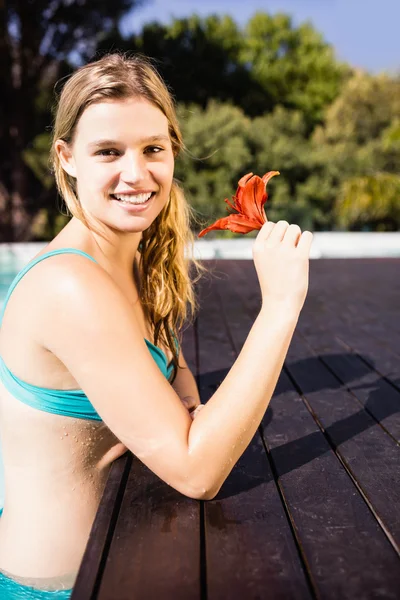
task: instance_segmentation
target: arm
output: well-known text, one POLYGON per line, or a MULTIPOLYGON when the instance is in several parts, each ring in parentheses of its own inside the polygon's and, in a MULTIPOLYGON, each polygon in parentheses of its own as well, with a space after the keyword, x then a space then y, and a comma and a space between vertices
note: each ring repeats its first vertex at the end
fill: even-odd
POLYGON ((277 306, 263 308, 254 323, 238 357, 225 379, 195 419, 190 429, 188 442, 189 454, 200 463, 197 467, 201 471, 207 498, 214 498, 235 464, 251 441, 269 404, 285 359, 297 321, 296 313, 285 312, 277 306))
MULTIPOLYGON (((99 266, 77 255, 57 255, 35 266, 41 296, 35 307, 34 317, 36 340, 63 362, 86 394, 105 423, 123 443, 158 476, 180 492, 190 497, 208 499, 214 497, 255 433, 272 395, 297 322, 299 311, 292 302, 272 302, 264 304, 235 363, 222 384, 193 422, 174 390, 160 372, 147 349, 129 302, 109 275, 99 266)), ((296 276, 287 268, 287 277, 292 282, 296 276)))
POLYGON ((196 381, 185 360, 182 349, 179 354, 179 366, 177 374, 172 386, 178 395, 184 405, 188 410, 193 420, 199 411, 198 407, 202 407, 196 381))

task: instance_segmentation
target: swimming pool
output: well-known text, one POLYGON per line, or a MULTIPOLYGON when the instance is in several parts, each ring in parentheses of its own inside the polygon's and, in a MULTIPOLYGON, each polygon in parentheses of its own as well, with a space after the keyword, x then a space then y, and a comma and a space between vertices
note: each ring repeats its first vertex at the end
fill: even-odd
MULTIPOLYGON (((40 243, 35 243, 31 244, 15 244, 11 245, 5 244, 0 244, 0 309, 1 311, 9 287, 16 275, 40 250, 46 244, 40 243)), ((2 455, 1 446, 1 438, 0 441, 0 508, 4 503, 4 476, 2 455)))
MULTIPOLYGON (((19 270, 23 266, 20 262, 20 259, 13 253, 11 251, 7 252, 3 251, 0 258, 0 310, 2 308, 7 291, 12 281, 19 270)), ((4 503, 4 476, 2 456, 1 445, 1 438, 0 440, 0 507, 2 507, 4 503)))

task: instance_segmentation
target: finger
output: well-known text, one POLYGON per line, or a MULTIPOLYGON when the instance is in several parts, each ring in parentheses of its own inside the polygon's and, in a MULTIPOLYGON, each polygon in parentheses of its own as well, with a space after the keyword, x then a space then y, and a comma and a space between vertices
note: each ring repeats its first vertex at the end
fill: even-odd
POLYGON ((266 241, 266 246, 270 247, 276 245, 282 241, 285 235, 286 231, 289 226, 289 222, 282 220, 276 223, 267 240, 266 241))
POLYGON ((257 240, 264 241, 268 238, 275 225, 275 223, 271 221, 267 221, 262 227, 259 232, 257 236, 257 240))
POLYGON ((190 415, 193 421, 195 419, 199 412, 203 409, 205 405, 203 404, 199 404, 196 408, 196 409, 191 412, 190 415))
POLYGON ((309 256, 312 242, 313 240, 313 233, 307 230, 305 230, 302 234, 299 241, 297 245, 297 249, 303 254, 306 256, 309 256))
POLYGON ((296 224, 291 224, 286 230, 282 243, 289 246, 296 246, 298 242, 301 235, 301 231, 300 227, 296 224))

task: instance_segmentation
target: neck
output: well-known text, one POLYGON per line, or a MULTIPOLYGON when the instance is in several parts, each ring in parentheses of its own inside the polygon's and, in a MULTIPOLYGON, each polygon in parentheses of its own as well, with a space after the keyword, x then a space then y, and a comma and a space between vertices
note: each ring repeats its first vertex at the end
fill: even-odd
POLYGON ((83 238, 87 244, 90 252, 94 255, 101 255, 104 263, 111 269, 127 276, 131 277, 138 253, 138 249, 142 236, 142 232, 137 232, 125 234, 118 233, 108 230, 104 233, 104 237, 89 229, 78 219, 73 217, 67 226, 81 239, 83 238))

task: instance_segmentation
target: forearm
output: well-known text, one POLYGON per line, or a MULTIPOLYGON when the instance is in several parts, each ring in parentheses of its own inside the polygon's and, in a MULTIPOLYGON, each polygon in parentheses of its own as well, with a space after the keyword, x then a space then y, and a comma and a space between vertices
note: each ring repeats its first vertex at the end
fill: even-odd
POLYGON ((211 496, 215 495, 254 435, 269 404, 285 359, 298 319, 298 313, 291 311, 284 311, 275 307, 269 309, 265 307, 258 316, 237 359, 223 382, 193 422, 190 428, 188 441, 191 471, 207 491, 207 495, 211 496))
POLYGON ((187 397, 192 397, 196 405, 200 403, 200 398, 198 389, 196 381, 191 371, 186 364, 182 368, 179 366, 177 375, 174 382, 173 382, 172 386, 178 395, 182 400, 187 397))

